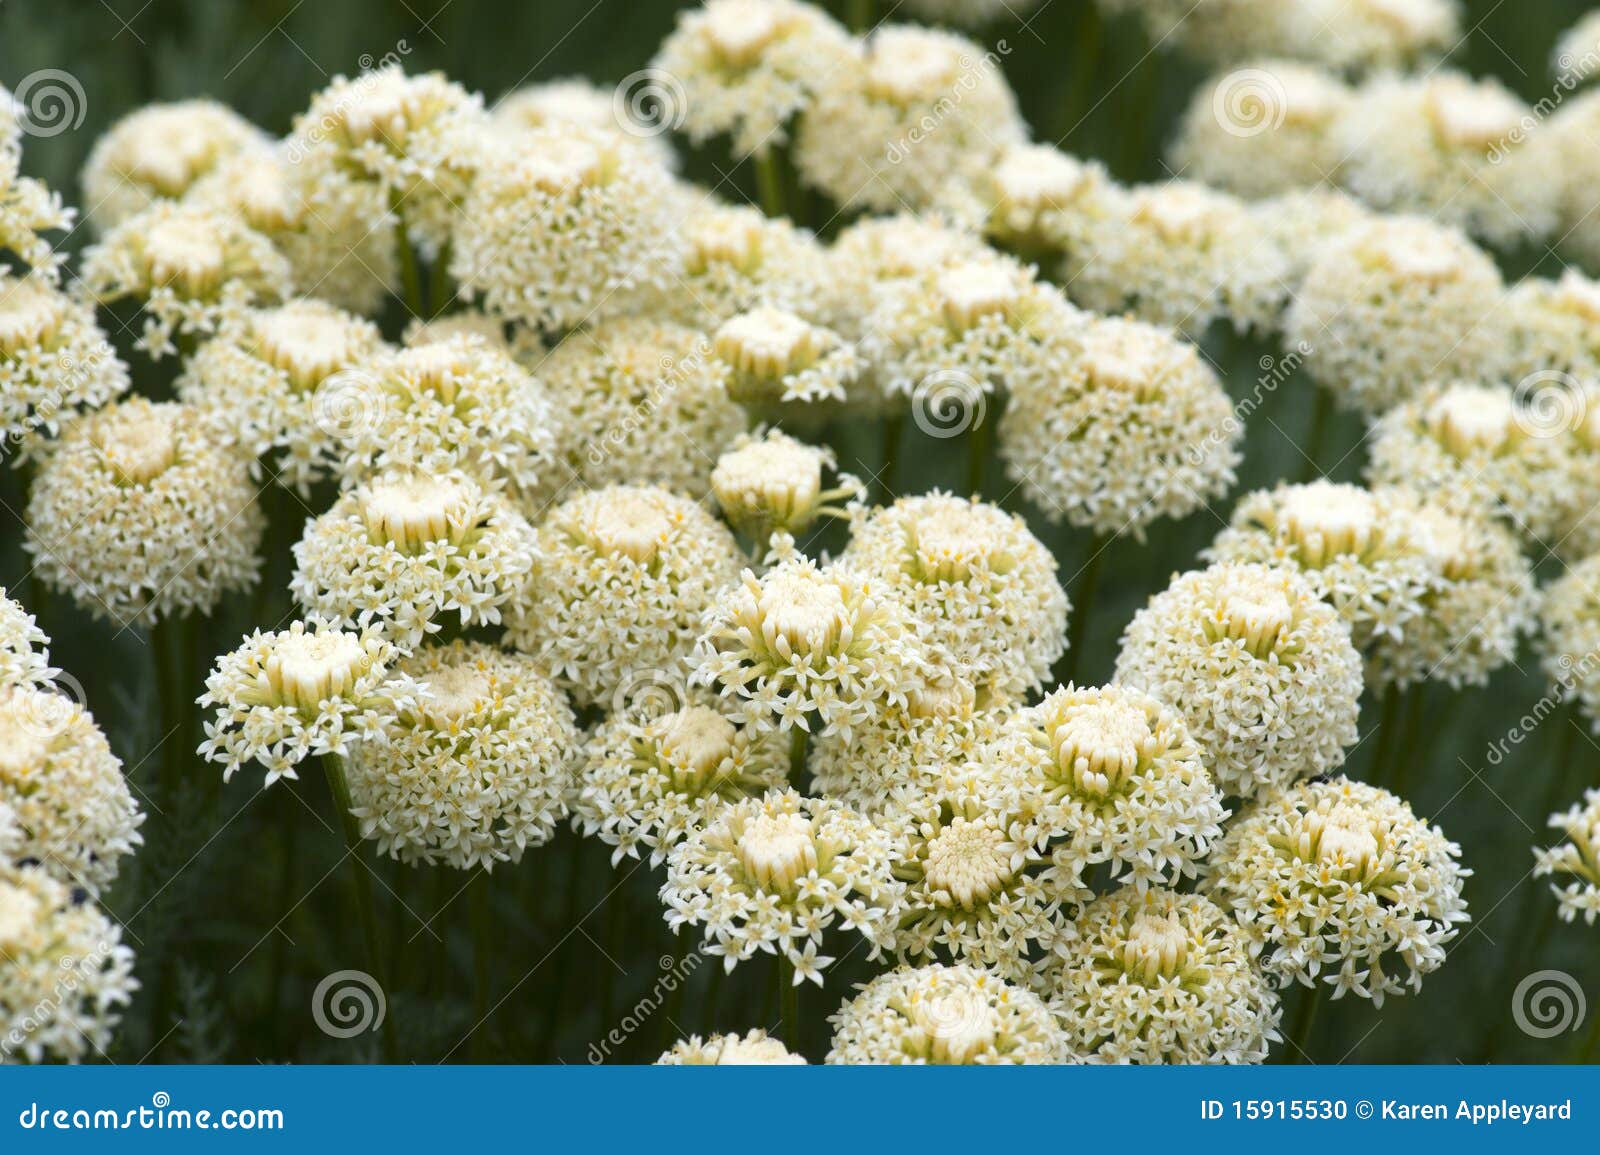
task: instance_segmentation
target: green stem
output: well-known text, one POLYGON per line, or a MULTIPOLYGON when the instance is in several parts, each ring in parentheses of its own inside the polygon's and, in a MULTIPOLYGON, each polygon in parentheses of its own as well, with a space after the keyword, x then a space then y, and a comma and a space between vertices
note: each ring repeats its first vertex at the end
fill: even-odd
POLYGON ((446 243, 436 256, 430 268, 430 275, 428 305, 430 318, 436 318, 445 313, 454 298, 454 285, 448 270, 451 253, 450 245, 446 243))
POLYGON ((1398 744, 1391 792, 1402 798, 1406 797, 1410 787, 1411 773, 1416 757, 1421 730, 1422 710, 1425 694, 1425 686, 1418 684, 1409 688, 1405 695, 1405 711, 1398 744))
POLYGON ((785 216, 783 182, 779 157, 776 149, 768 146, 754 156, 760 204, 767 217, 778 218, 785 216))
POLYGON ((186 716, 191 712, 184 696, 181 654, 182 650, 182 622, 171 617, 163 617, 150 628, 152 673, 157 685, 161 713, 162 771, 161 781, 164 806, 170 811, 173 807, 183 776, 188 753, 183 748, 186 716))
POLYGON ((1297 1006, 1295 1024, 1290 1036, 1291 1045, 1287 1060, 1291 1065, 1310 1062, 1310 1043, 1319 1007, 1322 1001, 1320 984, 1303 990, 1297 1006))
POLYGON ((625 949, 626 931, 626 907, 623 890, 620 886, 613 889, 607 898, 606 958, 602 968, 602 992, 603 1030, 609 1030, 616 1020, 616 977, 619 963, 625 949))
POLYGON ((1329 389, 1318 386, 1313 388, 1315 394, 1310 424, 1304 439, 1306 458, 1302 466, 1300 478, 1302 483, 1311 481, 1322 475, 1320 463, 1333 414, 1333 394, 1329 389))
POLYGON ((470 899, 474 955, 474 1028, 470 1049, 474 1062, 481 1063, 485 1061, 488 1053, 489 1031, 487 1020, 489 1015, 492 953, 494 948, 490 874, 486 869, 472 881, 470 899))
POLYGON ((798 988, 794 981, 794 970, 792 962, 780 948, 777 958, 777 969, 778 997, 781 1010, 783 1041, 790 1050, 797 1053, 800 1049, 799 1034, 798 988))
POLYGON ((1091 540, 1089 557, 1079 574, 1071 596, 1068 648, 1059 667, 1061 675, 1059 680, 1062 685, 1075 681, 1078 675, 1089 620, 1091 616, 1105 555, 1109 552, 1111 539, 1097 534, 1091 540))
POLYGON ((897 489, 898 456, 903 434, 905 419, 904 413, 897 409, 884 415, 881 432, 882 440, 881 463, 878 481, 879 489, 885 504, 893 500, 897 489))
POLYGON ((790 764, 790 784, 798 788, 803 779, 809 748, 809 732, 796 724, 791 730, 789 758, 790 764))
POLYGON ((974 497, 981 496, 992 439, 992 423, 989 416, 980 404, 976 421, 969 436, 968 449, 967 492, 974 497))
POLYGON ((391 210, 395 218, 395 244, 399 260, 404 298, 408 311, 414 317, 423 319, 426 315, 423 301, 421 278, 415 250, 412 246, 406 221, 397 199, 391 202, 391 210))
POLYGON ((1078 5, 1078 16, 1072 39, 1073 53, 1068 80, 1067 96, 1060 106, 1060 118, 1055 135, 1058 143, 1066 141, 1080 126, 1085 114, 1099 62, 1103 54, 1104 26, 1097 0, 1082 0, 1078 5))
POLYGON ((672 967, 668 977, 673 985, 668 991, 662 1010, 659 1029, 660 1047, 664 1051, 672 1044, 679 1033, 676 1024, 680 1016, 684 995, 684 989, 690 976, 685 969, 688 951, 676 934, 671 934, 668 955, 672 961, 672 967))
MULTIPOLYGON (((287 1038, 285 1034, 290 1016, 281 1013, 279 1003, 287 968, 288 936, 284 924, 288 919, 297 901, 295 895, 298 856, 296 850, 299 811, 297 806, 292 813, 286 807, 280 816, 282 858, 278 899, 275 907, 280 921, 275 928, 270 957, 268 999, 271 1027, 278 1053, 287 1057, 287 1038)), ((287 780, 281 784, 285 797, 290 797, 295 783, 287 780)))
POLYGON ((702 1033, 708 1036, 715 1032, 718 1021, 718 1013, 721 993, 726 977, 726 969, 721 957, 710 957, 712 971, 702 1009, 701 1020, 702 1033))
POLYGON ((1392 683, 1383 692, 1377 736, 1377 743, 1368 772, 1369 783, 1376 786, 1382 786, 1386 779, 1390 757, 1397 738, 1398 712, 1400 701, 1400 692, 1392 683))
MULTIPOLYGON (((367 963, 373 978, 386 995, 390 995, 387 970, 382 950, 377 911, 369 867, 362 859, 360 852, 362 841, 358 821, 352 813, 352 803, 343 757, 330 752, 321 758, 350 860, 367 963)), ((380 1031, 385 1062, 392 1063, 399 1061, 390 1017, 386 1016, 380 1031)))
POLYGON ((1166 71, 1159 62, 1147 60, 1136 69, 1130 81, 1129 106, 1124 120, 1125 130, 1120 168, 1123 179, 1131 181, 1138 179, 1149 156, 1148 141, 1154 127, 1161 79, 1166 71))

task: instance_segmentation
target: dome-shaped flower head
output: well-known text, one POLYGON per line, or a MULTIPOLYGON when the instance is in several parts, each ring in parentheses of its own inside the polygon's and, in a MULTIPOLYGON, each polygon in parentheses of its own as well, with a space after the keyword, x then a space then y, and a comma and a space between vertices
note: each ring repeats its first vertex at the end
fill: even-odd
POLYGON ((1044 846, 1048 832, 1040 820, 1037 795, 1021 761, 987 758, 960 766, 917 769, 915 777, 896 789, 876 822, 895 835, 894 876, 906 886, 894 931, 893 949, 899 957, 910 962, 951 961, 985 967, 1012 981, 1026 982, 1037 960, 1065 933, 1062 903, 1083 900, 1091 891, 1074 873, 1056 871, 1044 846))
POLYGON ((197 703, 203 708, 214 708, 214 717, 204 722, 205 738, 199 753, 223 766, 225 782, 246 762, 257 761, 266 769, 266 784, 297 776, 296 765, 308 757, 330 754, 347 755, 354 740, 382 741, 387 727, 401 711, 416 706, 419 689, 414 680, 393 669, 400 655, 375 627, 354 634, 315 619, 293 622, 287 630, 273 632, 253 631, 236 650, 220 656, 197 703))
POLYGON ((401 647, 408 650, 451 620, 466 627, 499 624, 502 607, 520 594, 535 561, 534 530, 504 495, 487 489, 463 474, 384 473, 342 495, 328 511, 308 523, 293 551, 296 567, 290 590, 308 612, 345 627, 379 626, 401 647))
POLYGON ((651 867, 661 864, 672 846, 712 820, 723 805, 785 786, 789 765, 787 748, 774 734, 758 735, 740 727, 697 698, 686 705, 653 715, 634 707, 619 710, 593 732, 580 756, 578 796, 572 809, 584 832, 614 847, 613 864, 647 850, 651 867))
POLYGON ((1596 188, 1600 178, 1600 157, 1595 150, 1596 142, 1600 142, 1600 89, 1591 89, 1567 98, 1541 128, 1545 146, 1561 155, 1561 219, 1557 228, 1558 246, 1562 253, 1592 268, 1600 264, 1600 214, 1595 214, 1596 188))
POLYGON ((402 333, 401 344, 408 349, 443 343, 458 337, 476 337, 497 350, 520 356, 525 350, 535 355, 543 351, 536 335, 518 329, 514 338, 508 338, 506 324, 500 319, 470 308, 428 319, 414 318, 408 322, 402 333))
POLYGON ((1098 534, 1143 536, 1145 528, 1159 517, 1184 517, 1222 495, 1233 485, 1243 427, 1220 380, 1195 347, 1166 330, 1128 319, 1094 319, 1069 336, 1032 345, 1010 378, 1010 398, 999 427, 999 451, 1009 476, 1047 517, 1091 529, 1098 534))
POLYGON ((1079 688, 1070 686, 1057 689, 1036 706, 1017 712, 1008 723, 1005 736, 1006 760, 1024 768, 1025 789, 1036 798, 1038 827, 1055 843, 1052 855, 1060 876, 1085 886, 1092 866, 1109 862, 1111 879, 1124 879, 1139 887, 1191 877, 1217 837, 1227 810, 1181 715, 1132 687, 1079 688))
POLYGON ((710 477, 712 492, 725 519, 740 535, 761 546, 777 531, 801 535, 820 517, 846 517, 849 511, 841 503, 844 499, 863 500, 865 486, 851 474, 840 475, 836 486, 824 490, 824 472, 836 468, 832 450, 799 441, 774 428, 757 437, 743 437, 719 457, 710 477))
POLYGON ((1428 550, 1423 530, 1408 504, 1398 495, 1322 480, 1304 484, 1283 484, 1242 497, 1229 522, 1202 556, 1208 561, 1263 563, 1288 567, 1300 573, 1349 626, 1356 649, 1365 653, 1382 639, 1399 643, 1423 612, 1427 595, 1442 583, 1441 564, 1428 550))
POLYGON ((103 1056, 112 1043, 113 1033, 139 984, 133 977, 134 953, 121 942, 121 929, 91 902, 76 901, 72 888, 36 866, 13 866, 0 861, 0 958, 6 961, 0 969, 0 1063, 78 1062, 103 1056))
POLYGON ((671 175, 639 150, 619 142, 613 133, 566 125, 554 125, 522 134, 487 158, 456 221, 449 269, 467 300, 480 299, 487 311, 541 330, 561 330, 625 311, 638 301, 669 289, 682 260, 674 199, 664 194, 671 175))
POLYGON ((378 849, 408 864, 443 863, 458 870, 491 869, 498 862, 518 863, 526 849, 546 843, 566 814, 574 762, 582 738, 567 701, 531 659, 480 643, 459 641, 440 647, 427 646, 397 664, 397 673, 415 679, 415 700, 398 709, 381 740, 355 743, 347 767, 352 809, 364 836, 377 842, 378 849))
POLYGON ((142 307, 144 323, 137 345, 155 359, 178 351, 174 339, 192 342, 217 331, 224 323, 240 319, 249 307, 276 303, 289 295, 293 270, 268 239, 230 213, 187 202, 159 201, 112 228, 83 254, 82 283, 87 293, 98 305, 130 300, 142 307))
POLYGON ((1378 217, 1325 245, 1305 275, 1284 320, 1287 346, 1310 349, 1305 364, 1319 384, 1331 390, 1340 405, 1374 417, 1418 392, 1427 381, 1477 375, 1498 362, 1502 327, 1496 316, 1502 293, 1501 277, 1493 261, 1455 230, 1412 217, 1378 217))
POLYGON ((658 1059, 655 1065, 806 1065, 805 1058, 789 1051, 781 1041, 768 1035, 764 1030, 754 1029, 742 1036, 736 1034, 712 1035, 703 1040, 697 1034, 678 1042, 658 1059))
POLYGON ((1578 17, 1557 39, 1550 57, 1551 71, 1566 90, 1595 80, 1596 65, 1600 63, 1600 11, 1591 10, 1578 17))
POLYGON ((1168 154, 1172 168, 1186 177, 1253 200, 1334 182, 1343 157, 1332 132, 1351 101, 1351 91, 1341 78, 1316 66, 1268 58, 1220 71, 1196 88, 1168 154))
POLYGON ((861 337, 866 316, 862 303, 871 301, 881 285, 919 276, 955 262, 983 260, 993 254, 979 236, 922 215, 901 213, 890 216, 867 216, 842 229, 828 250, 828 287, 822 303, 825 322, 849 339, 861 337))
POLYGON ((1276 994, 1256 964, 1253 944, 1227 912, 1202 896, 1126 886, 1085 906, 1076 923, 1074 936, 1039 976, 1067 1035, 1072 1062, 1132 1064, 1259 1064, 1266 1058, 1269 1043, 1278 1039, 1279 1006, 1276 994))
POLYGON ((553 126, 573 126, 614 134, 620 143, 641 149, 653 162, 671 171, 679 163, 664 126, 642 119, 656 109, 635 106, 637 102, 627 99, 631 94, 625 89, 619 102, 617 89, 604 88, 583 77, 570 77, 524 85, 496 100, 490 110, 495 126, 518 133, 553 126))
POLYGON ((742 555, 732 534, 699 504, 665 490, 646 486, 617 486, 580 493, 552 509, 535 532, 533 567, 525 588, 509 611, 509 641, 530 653, 583 704, 627 705, 614 699, 645 681, 664 679, 673 685, 685 679, 704 614, 739 577, 742 555))
POLYGON ((51 639, 38 627, 35 617, 27 611, 21 603, 8 596, 4 588, 0 586, 0 687, 41 684, 49 681, 57 671, 50 665, 48 648, 51 639))
POLYGON ((749 428, 745 411, 727 393, 725 364, 714 356, 704 335, 687 327, 643 317, 617 319, 570 334, 536 366, 557 410, 557 424, 569 431, 573 468, 583 482, 596 487, 611 484, 653 484, 688 493, 703 493, 716 458, 749 428))
POLYGON ((1045 1003, 1032 993, 980 968, 964 965, 903 968, 877 976, 831 1018, 835 1031, 828 1064, 928 1064, 951 1065, 986 1064, 1056 1064, 1067 1060, 1066 1038, 1045 1003))
POLYGON ((868 958, 876 959, 890 942, 903 888, 891 874, 893 845, 891 835, 837 802, 803 797, 792 790, 774 790, 763 796, 728 802, 671 849, 660 895, 672 931, 685 925, 703 928, 705 954, 722 957, 727 970, 758 952, 780 953, 794 969, 795 983, 808 979, 822 986, 822 970, 834 959, 821 954, 825 932, 835 925, 860 933, 872 947, 868 958))
POLYGON ((1490 674, 1515 658, 1519 637, 1533 627, 1535 592, 1531 565, 1522 553, 1518 539, 1511 530, 1468 502, 1397 492, 1384 495, 1387 501, 1404 504, 1413 523, 1414 540, 1436 570, 1436 578, 1422 599, 1422 614, 1407 625, 1402 636, 1379 637, 1367 657, 1366 679, 1368 686, 1404 688, 1420 680, 1444 682, 1454 688, 1487 683, 1490 674))
POLYGON ((931 663, 910 615, 887 583, 839 565, 822 566, 794 552, 789 552, 759 578, 747 569, 739 582, 724 592, 707 615, 695 653, 696 678, 720 693, 727 709, 749 726, 849 735, 884 708, 905 702, 909 687, 927 671, 931 663))
POLYGON ((265 519, 257 505, 248 459, 236 450, 218 443, 199 414, 187 406, 133 397, 87 415, 68 428, 41 464, 29 497, 27 548, 34 557, 35 575, 96 616, 122 624, 150 624, 175 614, 211 611, 225 594, 248 588, 256 580, 265 519))
POLYGON ((1448 493, 1452 502, 1504 518, 1526 541, 1555 543, 1557 533, 1574 514, 1574 494, 1569 483, 1572 445, 1565 429, 1545 429, 1538 414, 1523 411, 1510 387, 1441 383, 1424 388, 1419 395, 1388 412, 1374 424, 1370 437, 1369 480, 1375 485, 1398 485, 1422 493, 1448 493))
POLYGON ((1380 1005, 1387 996, 1420 989, 1423 976, 1443 964, 1446 946, 1469 918, 1462 892, 1464 878, 1473 873, 1459 865, 1459 847, 1415 815, 1405 802, 1380 788, 1342 778, 1306 782, 1260 801, 1233 824, 1209 861, 1203 891, 1238 919, 1264 952, 1263 965, 1269 974, 1313 988, 1320 979, 1335 988, 1335 998, 1351 991, 1380 1005))
MULTIPOLYGON (((1280 10, 1287 37, 1296 55, 1339 71, 1369 72, 1422 71, 1462 42, 1460 0, 1311 0, 1285 5, 1266 0, 1268 6, 1280 10)), ((1252 0, 1259 9, 1262 0, 1252 0)))
POLYGON ((184 198, 187 202, 237 215, 249 228, 266 237, 289 261, 293 291, 360 314, 377 314, 400 276, 394 230, 379 225, 388 210, 380 188, 347 180, 315 181, 289 161, 287 145, 268 150, 250 149, 223 159, 210 174, 197 181, 184 198))
MULTIPOLYGON (((1344 191, 1325 186, 1290 191, 1251 203, 1255 224, 1287 258, 1286 281, 1293 296, 1325 247, 1342 239, 1345 233, 1371 221, 1375 214, 1344 191)), ((1310 350, 1301 349, 1302 358, 1310 350)))
POLYGON ((1574 565, 1543 589, 1538 609, 1541 665, 1552 686, 1552 695, 1562 700, 1573 699, 1595 733, 1600 733, 1600 555, 1595 555, 1574 565))
POLYGON ((50 688, 22 685, 0 688, 0 807, 8 807, 22 839, 12 858, 34 860, 57 879, 97 896, 115 880, 121 860, 143 841, 137 830, 143 819, 105 735, 83 707, 69 697, 50 688))
POLYGON ((1586 791, 1582 802, 1565 812, 1549 816, 1549 826, 1562 832, 1567 840, 1549 848, 1535 848, 1536 864, 1534 871, 1535 876, 1560 876, 1560 880, 1552 882, 1551 889, 1557 899, 1560 918, 1573 923, 1581 916, 1588 925, 1593 925, 1600 916, 1600 787, 1586 791))
POLYGON ((0 437, 19 441, 36 432, 53 434, 76 410, 98 408, 126 391, 129 384, 128 371, 98 327, 91 308, 57 289, 37 273, 15 278, 0 271, 0 437))
POLYGON ((1247 796, 1270 792, 1338 767, 1355 741, 1363 672, 1347 626, 1304 577, 1290 570, 1254 564, 1221 564, 1179 576, 1135 616, 1123 635, 1115 681, 1143 690, 1182 714, 1201 752, 1203 762, 1225 794, 1247 796))
POLYGON ((829 69, 798 129, 793 157, 801 177, 844 209, 921 210, 934 204, 947 180, 968 179, 988 165, 1004 146, 1026 140, 1026 129, 998 58, 972 41, 952 33, 909 25, 881 24, 866 41, 858 41, 852 58, 829 69))
POLYGON ((1007 146, 990 166, 966 181, 956 180, 941 195, 941 203, 956 219, 976 225, 991 241, 1021 256, 1043 263, 1084 245, 1092 232, 1104 221, 1114 201, 1114 183, 1099 161, 1079 159, 1051 145, 1019 143, 1007 146))
POLYGON ((1002 698, 1019 698, 1042 686, 1053 664, 1065 653, 1069 603, 1059 581, 1055 557, 1028 529, 1022 518, 980 500, 938 493, 901 499, 868 515, 857 524, 839 564, 859 570, 907 608, 912 624, 935 663, 957 672, 977 689, 1002 698))
POLYGON ((1275 0, 1167 0, 1097 0, 1108 15, 1133 14, 1139 18, 1151 43, 1163 49, 1176 49, 1194 58, 1221 66, 1253 57, 1293 54, 1293 45, 1285 19, 1284 6, 1275 0))
POLYGON ((489 486, 507 482, 518 500, 535 507, 567 480, 558 456, 568 445, 558 407, 540 383, 507 352, 481 337, 460 335, 378 355, 323 386, 323 424, 334 429, 345 445, 347 476, 353 479, 387 470, 413 470, 429 473, 463 471, 489 486))
POLYGON ((759 306, 726 319, 712 334, 710 350, 729 397, 754 414, 797 424, 815 424, 821 415, 836 412, 851 401, 870 409, 876 389, 856 348, 830 329, 812 323, 793 312, 769 306, 759 306))
POLYGON ((1138 186, 1112 197, 1105 220, 1065 255, 1061 278, 1076 302, 1109 315, 1129 311, 1147 322, 1171 327, 1197 338, 1217 319, 1226 319, 1236 331, 1273 329, 1283 307, 1288 260, 1269 234, 1258 228, 1246 202, 1191 181, 1175 180, 1162 184, 1138 186))
POLYGON ((763 305, 803 314, 814 311, 827 283, 826 251, 810 231, 798 228, 786 220, 768 218, 757 208, 708 202, 695 205, 676 227, 683 245, 683 267, 652 303, 655 314, 708 331, 739 313, 763 305))
POLYGON ((762 155, 786 143, 790 121, 807 110, 850 63, 850 37, 820 6, 788 0, 708 0, 703 5, 680 12, 675 30, 665 39, 644 77, 661 91, 662 115, 699 145, 718 135, 728 135, 737 156, 762 155))
POLYGON ((1506 381, 1519 382, 1537 373, 1546 375, 1539 379, 1560 383, 1560 374, 1581 382, 1600 383, 1600 283, 1569 267, 1557 278, 1528 277, 1509 288, 1504 303, 1507 348, 1503 376, 1506 381))
POLYGON ((159 201, 180 199, 199 181, 228 159, 243 152, 265 152, 270 145, 265 134, 227 106, 207 98, 146 105, 119 119, 95 141, 80 177, 89 221, 97 232, 105 232, 159 201))
POLYGON ((1532 109, 1493 78, 1475 79, 1458 72, 1436 71, 1421 77, 1377 78, 1358 89, 1335 135, 1341 179, 1350 191, 1377 209, 1431 216, 1502 248, 1550 235, 1558 220, 1562 162, 1528 126, 1537 124, 1532 109))
POLYGON ((17 175, 14 170, 15 156, 7 160, 5 151, 0 149, 0 255, 9 254, 25 268, 30 268, 53 284, 57 282, 64 257, 56 252, 45 233, 66 231, 72 228, 76 212, 66 207, 59 195, 34 178, 17 175))
POLYGON ((382 228, 391 212, 404 222, 411 239, 433 255, 448 242, 478 165, 484 158, 487 123, 480 98, 435 72, 408 77, 398 64, 388 64, 352 78, 338 76, 312 98, 309 108, 296 118, 287 142, 288 155, 308 185, 332 186, 349 181, 378 189, 383 216, 369 222, 369 228, 382 228))
POLYGON ((266 460, 276 482, 308 496, 311 484, 343 469, 348 432, 360 422, 340 407, 364 400, 353 392, 360 375, 350 373, 384 347, 376 325, 318 300, 302 299, 277 307, 250 311, 205 343, 187 361, 175 387, 180 398, 200 413, 226 440, 252 458, 266 460))

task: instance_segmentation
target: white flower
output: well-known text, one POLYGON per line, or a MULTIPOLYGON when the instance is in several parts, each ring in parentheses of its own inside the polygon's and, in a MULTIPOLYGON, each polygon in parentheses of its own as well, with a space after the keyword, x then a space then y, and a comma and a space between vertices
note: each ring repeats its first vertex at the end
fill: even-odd
POLYGON ((58 290, 37 272, 18 278, 0 272, 0 437, 24 440, 34 433, 53 434, 80 410, 98 408, 124 393, 129 385, 128 371, 96 324, 92 308, 58 290))
POLYGON ((1580 916, 1591 926, 1600 916, 1600 788, 1586 790, 1583 801, 1565 812, 1550 815, 1549 826, 1564 833, 1568 841, 1543 849, 1535 848, 1536 864, 1534 871, 1535 876, 1565 876, 1572 880, 1550 885, 1559 905, 1559 915, 1566 922, 1575 922, 1580 916))
POLYGON ((790 1052, 781 1041, 768 1035, 764 1030, 754 1029, 743 1036, 737 1034, 711 1035, 703 1041, 700 1036, 694 1035, 675 1044, 656 1061, 656 1065, 806 1065, 806 1060, 801 1056, 790 1052))

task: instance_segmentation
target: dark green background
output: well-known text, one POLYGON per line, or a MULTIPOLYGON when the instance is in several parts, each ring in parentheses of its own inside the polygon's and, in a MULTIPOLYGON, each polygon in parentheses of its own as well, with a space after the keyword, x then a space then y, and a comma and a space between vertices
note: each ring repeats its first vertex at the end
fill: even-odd
MULTIPOLYGON (((277 892, 285 860, 297 862, 301 892, 327 871, 338 850, 320 781, 260 798, 248 771, 224 792, 220 816, 201 786, 163 798, 142 755, 155 741, 157 712, 144 639, 89 622, 59 601, 45 608, 44 626, 57 637, 56 659, 85 684, 90 703, 149 799, 148 845, 106 905, 129 925, 147 979, 165 954, 176 1018, 154 1023, 143 1005, 130 1016, 116 1059, 343 1060, 371 1057, 373 1040, 328 1041, 309 1025, 310 990, 325 973, 360 963, 338 878, 322 884, 285 925, 290 938, 259 943, 284 905, 277 892), (274 951, 282 951, 281 1013, 267 1010, 274 951)), ((85 88, 88 115, 81 130, 27 144, 24 166, 77 200, 76 172, 97 132, 144 101, 211 94, 277 133, 328 78, 407 44, 407 69, 440 68, 491 99, 521 83, 578 74, 611 83, 644 65, 679 6, 621 0, 503 3, 484 0, 321 0, 233 3, 209 0, 0 0, 0 83, 11 85, 38 68, 68 69, 85 88)), ((1526 876, 1552 773, 1599 782, 1600 750, 1558 715, 1497 766, 1487 750, 1544 691, 1528 646, 1489 689, 1453 696, 1434 690, 1416 708, 1412 799, 1463 845, 1474 922, 1420 996, 1392 1001, 1379 1011, 1352 998, 1323 1011, 1313 1050, 1320 1061, 1558 1061, 1573 1054, 1573 1040, 1531 1041, 1509 1024, 1512 987, 1528 970, 1555 966, 1579 977, 1600 1014, 1599 929, 1549 925, 1552 898, 1526 876), (1540 926, 1538 943, 1517 942, 1540 926)), ((613 879, 600 848, 566 836, 495 876, 495 915, 501 924, 497 992, 512 989, 492 1026, 494 1056, 578 1061, 653 980, 668 942, 649 869, 634 871, 611 904, 600 904, 613 879), (619 933, 635 966, 605 1009, 599 943, 619 933), (570 936, 558 913, 572 876, 586 921, 570 936)), ((461 878, 439 870, 427 878, 383 864, 384 875, 414 911, 448 908, 434 924, 446 940, 437 946, 409 913, 390 911, 403 978, 389 1008, 408 1059, 465 1058, 454 1046, 470 1021, 470 961, 461 878)), ((1159 144, 1202 72, 1172 55, 1150 56, 1137 28, 1113 27, 1089 83, 1094 110, 1062 146, 1104 159, 1124 180, 1160 176, 1159 144)), ((1158 523, 1147 544, 1115 546, 1088 634, 1081 674, 1104 679, 1127 618, 1213 535, 1233 498, 1177 524, 1158 523)), ((1473 0, 1457 65, 1494 74, 1533 100, 1550 90, 1545 64, 1555 37, 1587 6, 1553 0, 1473 0)), ((1026 28, 1000 21, 984 35, 1008 41, 1007 73, 1038 136, 1059 137, 1082 0, 1050 0, 1026 28)), ((1297 375, 1274 394, 1249 425, 1242 489, 1301 473, 1302 456, 1292 443, 1309 423, 1310 382, 1297 375)), ((744 965, 720 995, 720 1030, 773 1024, 761 962, 744 965)), ((962 484, 964 445, 923 440, 903 452, 905 491, 962 484)), ((1270 348, 1216 333, 1206 341, 1236 397, 1247 396, 1270 348)), ((825 1016, 868 969, 851 959, 802 1002, 813 1059, 825 1048, 825 1016)), ((7 475, 0 532, 0 582, 30 598, 18 544, 15 480, 7 475)), ((1359 425, 1343 419, 1321 465, 1340 480, 1360 476, 1359 425)), ((247 598, 200 627, 204 654, 232 645, 248 619, 247 598)), ((1085 536, 1032 519, 1072 579, 1085 558, 1085 536)), ((835 429, 845 465, 876 465, 876 429, 835 429)), ((715 148, 690 159, 690 173, 754 186, 715 148)), ((616 1054, 646 1060, 660 1049, 654 1020, 616 1054)), ((1366 769, 1378 710, 1367 703, 1353 773, 1366 769)), ((1509 256, 1508 270, 1554 267, 1547 253, 1509 256)), ((135 357, 136 380, 158 393, 165 375, 135 357)), ((1017 505, 991 466, 988 496, 1017 505)), ((704 973, 688 994, 686 1009, 704 1002, 704 973)), ((692 1008, 680 1020, 685 1031, 704 1026, 692 1008)))

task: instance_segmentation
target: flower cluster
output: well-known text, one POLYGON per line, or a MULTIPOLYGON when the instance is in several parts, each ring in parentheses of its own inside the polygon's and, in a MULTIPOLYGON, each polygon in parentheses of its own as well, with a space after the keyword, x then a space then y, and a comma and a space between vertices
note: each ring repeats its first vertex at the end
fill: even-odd
POLYGON ((1535 876, 1571 876, 1571 881, 1552 885, 1551 889, 1558 899, 1560 917, 1571 923, 1581 917, 1592 926, 1600 916, 1600 789, 1589 789, 1581 802, 1565 812, 1550 816, 1549 825, 1563 833, 1567 840, 1553 847, 1536 851, 1535 876))

